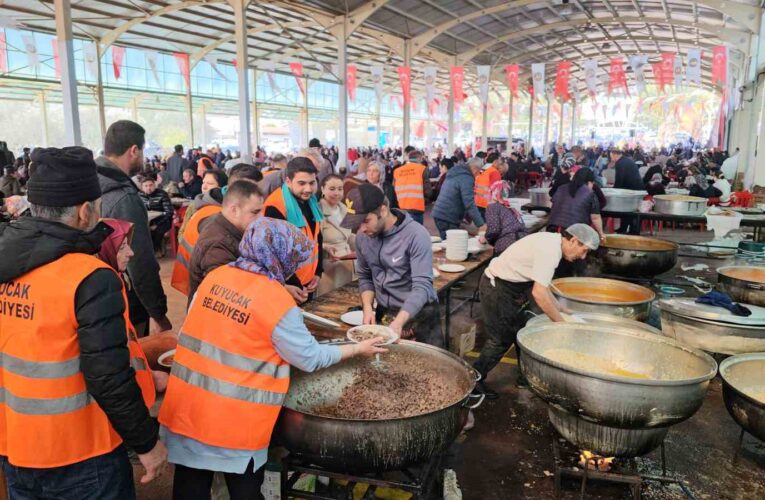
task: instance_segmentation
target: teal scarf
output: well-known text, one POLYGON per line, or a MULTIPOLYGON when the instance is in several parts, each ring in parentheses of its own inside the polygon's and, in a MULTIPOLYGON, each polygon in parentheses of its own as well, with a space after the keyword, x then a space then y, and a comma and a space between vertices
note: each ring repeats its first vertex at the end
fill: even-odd
MULTIPOLYGON (((304 228, 307 224, 297 200, 285 182, 282 186, 282 194, 285 202, 286 212, 285 216, 287 221, 288 222, 299 228, 304 228)), ((314 220, 318 223, 322 221, 324 217, 315 195, 309 199, 309 204, 314 220)))

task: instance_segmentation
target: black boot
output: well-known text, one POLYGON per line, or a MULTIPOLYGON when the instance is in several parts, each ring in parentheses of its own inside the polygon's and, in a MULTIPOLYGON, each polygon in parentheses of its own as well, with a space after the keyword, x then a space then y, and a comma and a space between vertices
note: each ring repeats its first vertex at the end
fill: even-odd
POLYGON ((475 387, 472 392, 472 394, 485 394, 485 399, 490 400, 494 400, 498 399, 498 393, 493 390, 486 385, 482 380, 477 382, 475 387))

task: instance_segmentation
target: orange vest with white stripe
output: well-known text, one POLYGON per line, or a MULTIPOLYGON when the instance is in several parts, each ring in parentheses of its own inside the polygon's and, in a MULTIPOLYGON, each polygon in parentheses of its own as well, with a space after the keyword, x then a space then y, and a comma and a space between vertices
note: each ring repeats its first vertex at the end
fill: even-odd
MULTIPOLYGON (((80 370, 80 352, 77 331, 78 324, 74 307, 76 292, 82 281, 98 269, 112 269, 106 264, 91 255, 72 253, 31 271, 15 280, 0 284, 0 455, 6 456, 12 465, 34 468, 50 468, 72 464, 113 451, 122 441, 111 425, 106 415, 87 391, 83 374, 80 370)), ((131 355, 131 364, 136 369, 136 377, 147 405, 154 402, 154 386, 146 359, 138 343, 130 340, 127 302, 125 302, 126 341, 131 355)))
POLYGON ((171 285, 187 297, 190 292, 190 264, 193 250, 199 238, 199 224, 205 219, 222 211, 222 207, 217 205, 206 205, 196 211, 188 222, 182 237, 179 242, 171 280, 171 285))
MULTIPOLYGON (((308 285, 315 275, 318 268, 319 249, 318 240, 321 228, 319 223, 315 223, 315 232, 311 227, 311 223, 303 216, 305 223, 304 227, 299 229, 314 243, 310 258, 296 270, 295 275, 300 281, 303 286, 308 285)), ((287 219, 287 212, 283 192, 280 186, 268 196, 263 206, 264 213, 267 207, 274 207, 283 215, 285 220, 287 219)))
POLYGON ((426 167, 422 164, 409 162, 395 169, 393 173, 393 182, 396 195, 398 202, 400 208, 406 210, 415 210, 424 212, 425 206, 423 175, 426 167))
POLYGON ((273 331, 282 318, 296 303, 281 284, 264 276, 229 266, 222 266, 209 273, 201 283, 181 331, 165 396, 158 420, 173 432, 210 445, 231 449, 256 450, 268 447, 273 429, 289 386, 290 366, 279 356, 272 342, 273 331))
POLYGON ((491 177, 493 173, 500 173, 495 167, 490 166, 476 177, 474 190, 476 206, 480 208, 487 208, 491 199, 490 192, 491 177))

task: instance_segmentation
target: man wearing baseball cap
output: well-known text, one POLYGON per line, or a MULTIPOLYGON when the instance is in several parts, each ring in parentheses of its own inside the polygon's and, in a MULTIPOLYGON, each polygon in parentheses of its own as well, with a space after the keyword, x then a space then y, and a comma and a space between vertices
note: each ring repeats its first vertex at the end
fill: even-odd
POLYGON ((341 225, 357 233, 356 242, 357 266, 364 324, 388 323, 393 330, 405 337, 414 336, 416 340, 440 347, 444 347, 444 340, 440 325, 440 314, 437 295, 433 285, 433 263, 431 239, 427 230, 413 220, 409 214, 397 209, 391 209, 382 191, 374 185, 362 184, 349 192, 345 201, 347 214, 341 225), (377 309, 372 308, 376 298, 377 309))
POLYGON ((161 473, 168 452, 158 438, 158 425, 150 416, 137 381, 128 346, 129 323, 122 281, 113 269, 93 255, 113 230, 99 220, 102 193, 92 151, 81 147, 34 149, 28 189, 31 216, 0 227, 0 339, 0 367, 3 372, 3 399, 0 408, 0 461, 6 476, 10 498, 72 497, 76 493, 93 498, 135 498, 135 488, 127 448, 132 448, 147 471, 141 482, 148 482, 161 473))
MULTIPOLYGON (((499 395, 484 383, 488 374, 499 362, 506 352, 515 342, 516 334, 525 325, 527 318, 526 311, 532 299, 552 321, 564 321, 565 311, 549 289, 556 269, 562 260, 572 262, 586 258, 588 252, 598 248, 600 240, 598 233, 589 225, 578 223, 570 226, 562 233, 541 232, 529 235, 515 242, 497 257, 491 260, 479 283, 480 301, 486 339, 474 367, 483 376, 476 389, 484 393, 488 399, 496 399, 499 395)), ((519 375, 519 385, 525 383, 519 375)), ((519 357, 519 350, 516 343, 516 353, 519 357)))

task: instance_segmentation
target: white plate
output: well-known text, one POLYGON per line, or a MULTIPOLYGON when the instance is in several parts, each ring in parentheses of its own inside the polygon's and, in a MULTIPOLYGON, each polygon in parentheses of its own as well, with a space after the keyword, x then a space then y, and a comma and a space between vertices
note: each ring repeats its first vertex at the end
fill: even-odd
POLYGON ((440 277, 441 276, 437 269, 434 266, 433 271, 433 278, 436 279, 440 277))
POLYGON ((305 311, 302 311, 302 314, 305 320, 321 326, 335 328, 342 326, 339 323, 305 311))
POLYGON ((166 352, 159 356, 157 361, 159 365, 160 365, 167 368, 172 368, 172 362, 166 362, 166 359, 170 357, 175 355, 176 351, 176 349, 172 349, 172 350, 166 352))
POLYGON ((442 264, 438 266, 439 270, 450 273, 458 273, 463 271, 466 269, 463 265, 457 264, 442 264))
POLYGON ((347 324, 354 326, 359 326, 363 324, 363 311, 359 310, 351 311, 345 313, 340 317, 341 321, 347 324))
POLYGON ((441 244, 440 244, 432 244, 432 252, 439 252, 445 249, 444 248, 441 244))
POLYGON ((439 243, 443 240, 438 236, 431 236, 431 242, 434 243, 439 243))
POLYGON ((398 340, 399 337, 390 327, 382 325, 365 325, 354 327, 348 330, 346 335, 348 339, 357 343, 352 334, 358 330, 373 331, 380 334, 380 336, 385 338, 386 340, 378 345, 386 345, 391 344, 398 340))

